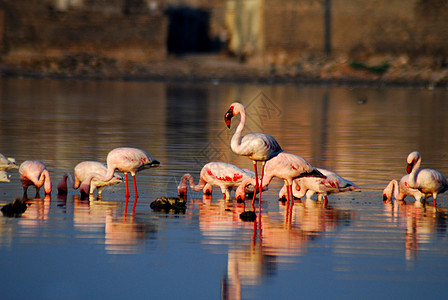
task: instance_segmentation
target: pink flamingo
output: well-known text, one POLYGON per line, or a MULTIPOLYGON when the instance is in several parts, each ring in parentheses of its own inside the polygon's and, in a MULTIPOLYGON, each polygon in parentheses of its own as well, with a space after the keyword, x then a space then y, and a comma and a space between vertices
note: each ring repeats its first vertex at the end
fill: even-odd
MULTIPOLYGON (((255 174, 255 191, 259 189, 260 196, 259 200, 261 204, 261 193, 262 189, 261 185, 264 175, 266 162, 283 151, 279 144, 271 135, 263 133, 250 133, 242 137, 242 132, 246 122, 246 116, 245 107, 240 103, 235 102, 231 104, 225 115, 225 121, 228 128, 230 128, 231 120, 235 115, 240 114, 241 117, 240 122, 232 138, 230 143, 232 151, 237 154, 243 156, 248 156, 253 161, 255 174), (258 184, 257 165, 258 160, 262 162, 262 171, 260 181, 260 185, 258 184)), ((252 207, 254 207, 255 196, 255 192, 252 201, 252 207)))
MULTIPOLYGON (((311 199, 312 195, 316 193, 318 194, 318 199, 323 200, 325 205, 328 203, 328 195, 342 192, 351 191, 360 191, 360 189, 353 183, 345 179, 336 173, 322 168, 317 168, 318 171, 323 174, 327 178, 309 177, 303 177, 294 179, 292 188, 293 192, 293 196, 297 198, 301 198, 306 195, 306 199, 311 199)), ((287 195, 286 184, 281 190, 279 194, 279 199, 285 199, 287 195)))
MULTIPOLYGON (((71 181, 73 189, 78 189, 82 182, 92 173, 96 173, 105 176, 107 173, 107 169, 106 165, 100 162, 94 161, 85 161, 77 164, 74 169, 74 173, 75 181, 69 173, 64 174, 64 175, 58 186, 58 194, 66 194, 68 190, 67 185, 67 178, 71 181)), ((98 196, 101 198, 103 186, 109 186, 114 185, 122 182, 124 180, 119 174, 115 173, 112 179, 108 181, 102 181, 94 177, 91 182, 90 191, 91 195, 95 189, 98 188, 98 196)))
MULTIPOLYGON (((261 181, 260 188, 265 188, 271 181, 273 177, 277 177, 283 179, 286 186, 286 190, 289 196, 288 199, 292 201, 292 185, 294 179, 307 176, 311 176, 323 178, 326 177, 307 161, 301 157, 290 153, 282 152, 277 155, 266 162, 265 167, 265 176, 261 181)), ((236 198, 240 200, 245 200, 245 189, 247 184, 254 184, 255 178, 249 178, 244 180, 239 186, 236 192, 236 198)))
POLYGON ((81 184, 80 189, 81 193, 87 194, 91 191, 90 188, 91 182, 93 178, 103 181, 110 181, 114 176, 115 169, 125 173, 126 189, 126 198, 129 198, 128 177, 128 173, 131 173, 133 178, 135 194, 135 198, 138 198, 138 194, 135 176, 136 173, 142 170, 160 166, 160 162, 156 160, 144 151, 136 148, 120 147, 110 151, 107 156, 107 171, 106 175, 95 173, 90 174, 81 184))
POLYGON ((36 195, 38 195, 40 188, 44 185, 45 194, 50 194, 52 189, 51 186, 51 182, 50 175, 45 165, 41 161, 33 160, 26 160, 21 164, 19 168, 19 172, 21 180, 24 190, 24 194, 26 195, 28 187, 33 184, 36 188, 36 195))
POLYGON ((438 171, 433 169, 420 169, 421 160, 421 156, 419 152, 413 151, 408 155, 407 160, 407 171, 409 175, 409 187, 412 188, 417 189, 424 194, 431 194, 434 199, 434 206, 436 206, 436 199, 438 194, 445 192, 448 188, 448 182, 445 176, 438 171))
POLYGON ((200 182, 195 186, 193 176, 187 173, 182 178, 178 188, 179 197, 183 198, 186 197, 187 189, 186 181, 188 180, 192 190, 197 191, 203 190, 206 195, 212 195, 212 186, 217 186, 221 188, 225 200, 230 198, 229 190, 238 186, 244 179, 254 177, 254 172, 246 169, 242 169, 234 165, 221 162, 210 162, 203 166, 200 173, 200 182))
POLYGON ((391 180, 383 191, 383 201, 392 200, 392 194, 394 195, 395 199, 399 201, 404 200, 408 196, 413 196, 416 201, 422 201, 423 196, 426 200, 427 195, 423 194, 420 190, 409 187, 409 174, 402 177, 398 183, 395 179, 391 180))
POLYGON ((13 168, 18 168, 18 167, 14 158, 10 157, 6 157, 2 154, 0 152, 0 171, 6 171, 13 168))

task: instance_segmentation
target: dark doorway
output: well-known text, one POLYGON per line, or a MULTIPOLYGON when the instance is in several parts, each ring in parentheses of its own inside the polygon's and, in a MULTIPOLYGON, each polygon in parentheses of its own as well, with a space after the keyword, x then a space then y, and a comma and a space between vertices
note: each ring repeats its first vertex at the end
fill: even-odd
POLYGON ((217 51, 219 47, 217 41, 212 39, 209 34, 210 24, 210 14, 208 11, 201 9, 195 9, 187 7, 177 7, 166 10, 169 18, 168 40, 167 42, 168 52, 179 55, 184 54, 198 52, 206 52, 217 51))

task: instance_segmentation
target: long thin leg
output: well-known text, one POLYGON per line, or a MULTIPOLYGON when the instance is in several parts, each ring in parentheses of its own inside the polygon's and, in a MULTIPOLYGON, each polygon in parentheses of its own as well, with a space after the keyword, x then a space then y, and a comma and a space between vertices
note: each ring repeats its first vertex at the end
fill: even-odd
POLYGON ((135 198, 138 198, 139 197, 137 189, 136 179, 135 175, 132 175, 133 179, 135 194, 135 198))
POLYGON ((436 199, 437 195, 433 195, 434 201, 434 207, 436 207, 437 206, 436 201, 436 199))
POLYGON ((261 214, 261 199, 262 189, 264 173, 265 163, 265 161, 263 161, 262 164, 262 171, 259 187, 259 211, 261 214))
POLYGON ((126 198, 129 198, 130 195, 128 185, 128 173, 125 173, 125 177, 126 189, 126 198))
POLYGON ((256 192, 258 189, 258 183, 257 166, 257 162, 255 161, 253 161, 254 165, 255 179, 255 184, 254 193, 252 201, 252 207, 254 210, 254 204, 256 193, 256 192))

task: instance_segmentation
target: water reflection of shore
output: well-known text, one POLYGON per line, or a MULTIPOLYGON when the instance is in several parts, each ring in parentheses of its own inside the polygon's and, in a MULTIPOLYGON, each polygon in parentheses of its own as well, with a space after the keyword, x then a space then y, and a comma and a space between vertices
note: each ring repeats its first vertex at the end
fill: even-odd
POLYGON ((273 276, 276 272, 278 263, 289 263, 293 257, 303 255, 307 248, 309 242, 321 235, 335 230, 338 225, 352 218, 351 212, 343 212, 331 207, 324 207, 311 200, 303 201, 296 201, 292 207, 280 202, 279 212, 262 213, 255 222, 244 222, 238 217, 245 207, 235 202, 221 201, 214 203, 198 200, 199 218, 201 232, 206 238, 206 243, 214 245, 221 243, 229 245, 228 255, 227 274, 222 278, 223 299, 241 299, 243 286, 252 286, 261 284, 265 278, 273 276))
POLYGON ((384 203, 384 210, 386 215, 390 217, 389 221, 401 227, 406 228, 405 239, 405 256, 407 260, 416 260, 418 257, 419 245, 431 242, 437 234, 446 233, 447 229, 447 219, 448 215, 446 209, 429 205, 422 205, 419 201, 415 202, 395 201, 388 201, 384 203))

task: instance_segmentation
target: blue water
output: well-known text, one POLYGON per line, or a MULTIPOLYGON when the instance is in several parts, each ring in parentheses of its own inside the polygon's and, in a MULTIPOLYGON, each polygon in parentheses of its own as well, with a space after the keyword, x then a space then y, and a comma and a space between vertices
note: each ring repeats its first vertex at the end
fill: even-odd
MULTIPOLYGON (((15 157, 19 164, 26 159, 40 159, 47 164, 53 183, 52 197, 34 198, 34 190, 30 187, 27 211, 19 218, 0 217, 0 280, 3 299, 171 299, 175 298, 208 299, 286 299, 309 298, 314 299, 345 298, 356 299, 445 297, 444 284, 448 279, 447 195, 440 195, 437 206, 416 206, 413 199, 407 198, 407 203, 382 203, 382 190, 390 180, 405 175, 405 156, 412 150, 419 150, 423 158, 422 164, 448 174, 448 147, 446 111, 447 90, 330 87, 281 85, 269 86, 222 84, 201 84, 65 81, 3 79, 0 91, 0 154, 15 157), (287 151, 303 156, 317 166, 327 168, 356 183, 363 191, 330 195, 328 208, 315 200, 296 200, 291 212, 277 200, 282 181, 274 180, 263 195, 261 220, 254 223, 241 221, 238 216, 244 208, 233 199, 224 202, 219 189, 215 188, 212 199, 203 197, 202 193, 189 191, 186 213, 162 213, 153 211, 148 205, 159 196, 176 196, 178 182, 186 171, 197 177, 203 164, 213 160, 222 160, 246 168, 253 168, 249 159, 233 155, 228 145, 237 121, 229 131, 224 124, 224 114, 232 101, 244 102, 251 114, 245 132, 262 131, 272 134, 287 151), (77 163, 84 160, 105 161, 108 151, 119 146, 141 147, 163 163, 161 168, 143 171, 136 176, 140 196, 135 204, 131 188, 131 197, 126 205, 124 184, 105 188, 102 199, 80 200, 78 191, 70 190, 66 197, 57 196, 56 186, 64 173, 71 172, 77 163)), ((0 205, 22 198, 23 193, 17 170, 11 170, 11 183, 0 183, 0 205)))

